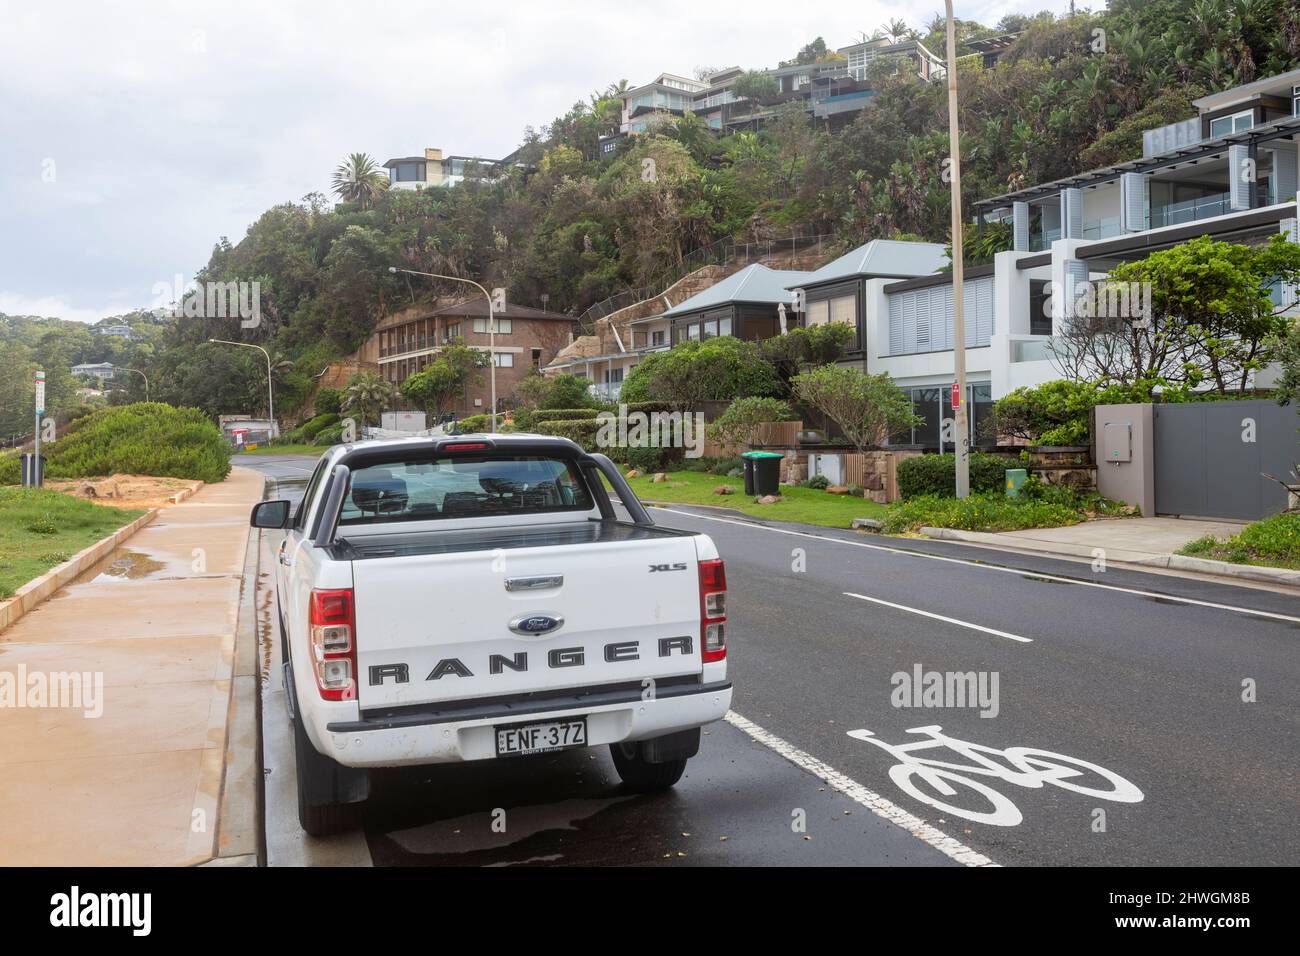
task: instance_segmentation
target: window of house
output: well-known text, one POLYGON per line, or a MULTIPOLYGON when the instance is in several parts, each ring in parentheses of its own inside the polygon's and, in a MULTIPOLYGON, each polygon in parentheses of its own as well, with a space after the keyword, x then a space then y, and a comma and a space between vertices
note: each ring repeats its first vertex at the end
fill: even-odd
POLYGON ((809 302, 807 306, 807 327, 811 328, 817 326, 825 324, 829 321, 830 317, 829 300, 817 300, 819 301, 809 302))
POLYGON ((390 182, 425 182, 425 162, 410 162, 408 163, 399 163, 390 168, 390 182))
MULTIPOLYGON (((512 319, 496 318, 496 334, 512 334, 512 319)), ((477 318, 472 320, 472 328, 475 333, 487 334, 488 330, 488 322, 486 318, 477 318)))
POLYGON ((444 334, 444 341, 449 341, 461 336, 461 325, 458 321, 454 323, 450 323, 445 327, 444 334))
POLYGON ((718 336, 718 324, 717 320, 708 320, 703 323, 703 329, 702 338, 706 339, 718 336))
POLYGON ((697 323, 692 323, 686 327, 686 339, 693 341, 698 341, 700 338, 700 325, 697 323))
POLYGON ((718 329, 719 335, 727 336, 732 334, 732 319, 729 317, 723 318, 718 321, 718 329))
POLYGON ((514 367, 514 353, 503 353, 499 352, 493 354, 493 364, 502 368, 510 368, 514 367))
POLYGON ((542 350, 539 348, 531 348, 531 358, 533 367, 536 368, 540 367, 541 362, 542 350))
POLYGON ((1300 116, 1300 86, 1293 86, 1292 99, 1292 116, 1300 116))
POLYGON ((1210 134, 1212 138, 1220 137, 1247 130, 1253 126, 1253 110, 1247 110, 1228 116, 1219 117, 1210 122, 1210 134))
POLYGON ((661 346, 665 344, 666 332, 662 330, 651 332, 651 346, 661 346))

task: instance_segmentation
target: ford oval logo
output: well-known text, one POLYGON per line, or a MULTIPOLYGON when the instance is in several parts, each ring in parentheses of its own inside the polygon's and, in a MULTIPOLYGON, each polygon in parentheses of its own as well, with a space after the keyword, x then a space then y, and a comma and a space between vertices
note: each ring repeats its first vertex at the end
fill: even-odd
POLYGON ((534 614, 515 618, 509 624, 510 630, 518 634, 529 636, 542 635, 552 632, 563 625, 564 619, 558 615, 534 614))

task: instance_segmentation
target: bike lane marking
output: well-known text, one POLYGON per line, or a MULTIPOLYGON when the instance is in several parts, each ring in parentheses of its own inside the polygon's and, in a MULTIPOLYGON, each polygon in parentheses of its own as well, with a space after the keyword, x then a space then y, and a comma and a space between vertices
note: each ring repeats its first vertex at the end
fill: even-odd
POLYGON ((868 809, 873 813, 906 830, 912 835, 959 863, 973 867, 999 865, 986 856, 948 835, 906 810, 867 788, 830 766, 733 711, 728 711, 724 718, 727 722, 799 767, 817 777, 834 789, 868 809))
POLYGON ((665 507, 656 507, 656 510, 704 520, 730 524, 743 527, 889 553, 937 561, 960 564, 979 569, 1023 576, 1028 573, 1039 579, 1102 589, 1144 597, 1300 624, 1300 616, 1219 603, 1158 592, 1109 584, 1017 568, 989 564, 975 560, 956 558, 899 548, 853 541, 795 530, 769 527, 751 522, 712 516, 665 507))
POLYGON ((882 605, 899 610, 923 616, 1022 643, 1033 643, 1032 639, 999 630, 911 607, 852 592, 841 592, 846 596, 882 605))

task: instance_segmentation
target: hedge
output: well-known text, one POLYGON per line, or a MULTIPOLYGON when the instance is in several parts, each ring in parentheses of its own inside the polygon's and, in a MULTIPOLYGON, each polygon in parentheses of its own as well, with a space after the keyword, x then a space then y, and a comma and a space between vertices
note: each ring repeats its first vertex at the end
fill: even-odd
POLYGON ((477 414, 479 415, 468 416, 456 422, 458 433, 471 433, 484 431, 490 427, 489 414, 477 414))
POLYGON ((540 409, 532 412, 530 417, 533 424, 544 422, 573 420, 594 419, 601 413, 602 409, 592 407, 592 408, 558 409, 540 409))
MULTIPOLYGON (((930 454, 902 459, 897 466, 897 479, 901 498, 908 499, 928 495, 943 497, 955 497, 955 454, 949 453, 944 455, 930 454)), ((1017 466, 1013 460, 1000 456, 972 452, 970 456, 970 488, 973 493, 1002 492, 1005 484, 1005 473, 1008 468, 1017 466)))
MULTIPOLYGON (((120 473, 201 480, 210 483, 223 480, 229 473, 230 446, 218 428, 197 408, 177 408, 162 403, 138 403, 102 409, 71 423, 55 441, 43 446, 47 478, 71 479, 120 473)), ((18 458, 0 459, 0 484, 18 484, 22 478, 18 458)))

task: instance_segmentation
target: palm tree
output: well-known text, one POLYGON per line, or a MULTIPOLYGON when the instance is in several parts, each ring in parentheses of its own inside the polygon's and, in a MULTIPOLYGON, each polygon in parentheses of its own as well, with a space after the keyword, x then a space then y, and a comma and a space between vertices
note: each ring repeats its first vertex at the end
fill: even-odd
POLYGON ((392 396, 392 386, 376 372, 367 370, 359 372, 351 378, 344 392, 343 409, 350 413, 354 413, 361 425, 379 422, 381 413, 387 408, 392 396))
POLYGON ((365 153, 352 153, 347 160, 336 168, 332 184, 333 190, 342 200, 359 204, 362 209, 369 208, 388 186, 388 178, 372 157, 365 153))

